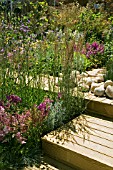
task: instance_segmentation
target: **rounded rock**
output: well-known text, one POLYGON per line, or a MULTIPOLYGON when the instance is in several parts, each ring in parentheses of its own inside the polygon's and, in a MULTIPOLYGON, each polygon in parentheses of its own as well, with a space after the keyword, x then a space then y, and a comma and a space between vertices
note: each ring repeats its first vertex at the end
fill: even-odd
POLYGON ((104 78, 101 76, 95 78, 96 80, 96 82, 100 83, 104 81, 104 78))
POLYGON ((88 77, 88 74, 84 72, 83 72, 80 74, 84 77, 88 77))
POLYGON ((105 92, 108 97, 113 99, 113 86, 109 85, 106 87, 106 88, 105 92))
POLYGON ((94 92, 94 89, 102 85, 103 85, 103 81, 102 83, 98 83, 92 82, 91 87, 91 92, 94 92))
POLYGON ((93 81, 95 80, 90 77, 89 76, 86 80, 86 84, 90 87, 92 83, 93 82, 95 82, 93 81))
POLYGON ((99 86, 101 87, 96 87, 94 90, 94 95, 97 96, 101 97, 104 96, 105 88, 104 90, 104 85, 99 86))
POLYGON ((113 86, 113 82, 111 80, 107 80, 104 84, 104 88, 106 89, 108 85, 113 86))

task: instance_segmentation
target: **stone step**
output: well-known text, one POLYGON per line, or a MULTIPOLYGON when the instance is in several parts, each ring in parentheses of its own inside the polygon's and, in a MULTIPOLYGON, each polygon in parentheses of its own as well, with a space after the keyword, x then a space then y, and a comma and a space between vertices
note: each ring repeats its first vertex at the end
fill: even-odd
POLYGON ((51 157, 63 163, 68 165, 69 167, 76 168, 83 170, 113 170, 113 121, 104 120, 101 118, 96 117, 83 114, 70 122, 59 129, 48 134, 42 138, 42 144, 44 152, 51 157))

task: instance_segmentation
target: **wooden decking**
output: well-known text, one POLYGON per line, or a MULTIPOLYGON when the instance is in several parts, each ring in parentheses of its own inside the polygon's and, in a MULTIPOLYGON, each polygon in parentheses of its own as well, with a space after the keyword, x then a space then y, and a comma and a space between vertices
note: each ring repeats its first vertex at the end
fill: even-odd
POLYGON ((66 164, 74 169, 89 170, 113 170, 113 120, 107 120, 100 117, 88 116, 90 115, 83 114, 75 119, 71 122, 56 131, 52 132, 49 134, 43 137, 42 142, 43 149, 45 153, 54 159, 55 159, 65 164, 66 164))

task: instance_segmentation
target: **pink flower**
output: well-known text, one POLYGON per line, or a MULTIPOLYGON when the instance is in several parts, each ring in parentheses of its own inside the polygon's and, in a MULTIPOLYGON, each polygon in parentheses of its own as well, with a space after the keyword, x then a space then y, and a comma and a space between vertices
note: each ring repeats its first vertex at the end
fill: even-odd
POLYGON ((4 126, 4 127, 3 131, 5 135, 9 133, 11 130, 10 126, 4 126))
POLYGON ((0 112, 3 113, 5 112, 5 110, 3 106, 0 106, 0 112))

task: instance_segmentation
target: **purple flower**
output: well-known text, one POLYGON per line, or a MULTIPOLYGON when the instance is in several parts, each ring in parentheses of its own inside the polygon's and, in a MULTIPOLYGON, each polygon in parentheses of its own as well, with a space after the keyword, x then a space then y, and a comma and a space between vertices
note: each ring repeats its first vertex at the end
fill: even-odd
POLYGON ((41 112, 43 117, 44 116, 45 118, 46 114, 47 116, 50 109, 50 106, 53 101, 54 100, 48 99, 50 98, 45 98, 44 102, 41 103, 38 107, 38 108, 41 112))
POLYGON ((90 58, 90 56, 95 56, 99 54, 103 54, 104 52, 104 45, 102 44, 97 43, 99 42, 93 42, 92 44, 86 43, 86 49, 85 56, 86 54, 87 58, 90 58))
POLYGON ((92 48, 97 49, 99 46, 100 45, 96 42, 93 42, 91 45, 92 48))
POLYGON ((9 95, 8 97, 7 95, 7 100, 11 101, 9 102, 18 103, 22 101, 22 99, 21 98, 15 95, 9 95))
POLYGON ((21 31, 25 32, 29 32, 29 30, 28 26, 27 26, 23 24, 22 24, 20 28, 21 31))

